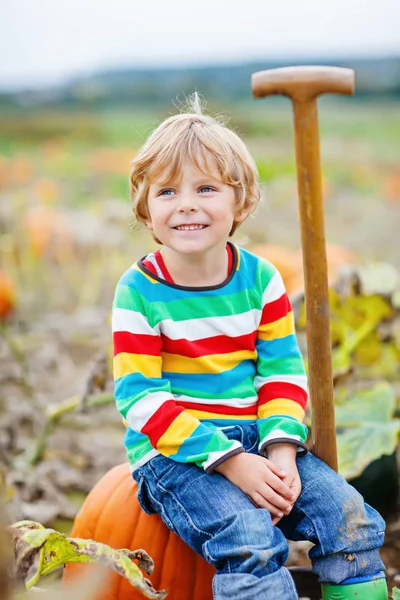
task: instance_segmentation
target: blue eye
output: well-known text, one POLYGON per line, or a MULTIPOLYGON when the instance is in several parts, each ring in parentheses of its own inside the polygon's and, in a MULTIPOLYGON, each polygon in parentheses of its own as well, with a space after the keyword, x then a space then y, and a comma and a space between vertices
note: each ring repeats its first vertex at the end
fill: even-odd
POLYGON ((213 190, 215 189, 210 186, 204 186, 200 188, 200 191, 204 191, 209 192, 215 191, 213 190))
POLYGON ((164 189, 166 190, 161 190, 159 194, 160 195, 172 195, 174 193, 172 189, 164 189))

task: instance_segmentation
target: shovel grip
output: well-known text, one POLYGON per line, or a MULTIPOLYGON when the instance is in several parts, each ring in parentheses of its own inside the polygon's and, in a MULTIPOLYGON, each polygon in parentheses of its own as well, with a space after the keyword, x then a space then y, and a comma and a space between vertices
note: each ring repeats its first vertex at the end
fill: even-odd
POLYGON ((253 96, 257 98, 273 95, 281 95, 286 96, 295 101, 304 102, 315 99, 320 95, 329 93, 347 95, 352 95, 354 92, 354 70, 346 68, 319 66, 300 66, 296 67, 286 67, 257 72, 252 75, 252 86, 253 96))

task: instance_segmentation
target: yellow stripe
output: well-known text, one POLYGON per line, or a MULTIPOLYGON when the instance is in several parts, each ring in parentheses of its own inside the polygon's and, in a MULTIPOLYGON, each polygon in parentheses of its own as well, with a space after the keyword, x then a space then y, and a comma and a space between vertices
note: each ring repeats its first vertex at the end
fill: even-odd
POLYGON ((244 360, 256 359, 257 355, 257 351, 244 350, 230 353, 209 355, 197 358, 192 358, 179 355, 161 352, 163 364, 163 371, 190 374, 214 374, 223 372, 234 368, 244 360))
POLYGON ((240 266, 241 259, 241 255, 240 250, 238 246, 235 246, 237 253, 237 265, 236 270, 239 270, 240 266))
POLYGON ((162 361, 160 356, 156 356, 128 353, 120 353, 114 357, 113 365, 114 375, 114 380, 133 373, 141 373, 143 376, 153 378, 161 378, 161 369, 162 361))
POLYGON ((178 416, 171 424, 165 433, 159 438, 156 449, 162 448, 162 454, 168 456, 176 453, 182 444, 195 430, 199 425, 198 420, 193 418, 185 412, 181 412, 178 416))
POLYGON ((271 416, 282 415, 295 418, 296 420, 301 421, 303 420, 305 413, 302 407, 295 401, 283 398, 279 398, 269 401, 262 405, 258 409, 258 418, 266 418, 271 416))
POLYGON ((140 268, 137 264, 136 264, 132 266, 132 268, 138 271, 152 283, 156 284, 160 283, 159 282, 150 276, 141 269, 140 268))
POLYGON ((186 412, 200 420, 207 419, 212 419, 235 420, 244 420, 253 421, 257 419, 257 415, 236 415, 215 413, 197 410, 185 408, 186 412))
POLYGON ((272 340, 285 337, 294 333, 295 332, 294 323, 293 313, 291 310, 287 315, 271 323, 264 324, 259 326, 258 333, 258 338, 262 340, 272 340))

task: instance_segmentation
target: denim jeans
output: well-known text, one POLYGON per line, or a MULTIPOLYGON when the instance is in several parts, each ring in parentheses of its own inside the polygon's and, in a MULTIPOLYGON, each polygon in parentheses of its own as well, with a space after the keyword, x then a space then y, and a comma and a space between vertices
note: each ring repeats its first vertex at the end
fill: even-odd
MULTIPOLYGON (((377 512, 363 501, 362 496, 340 476, 310 453, 296 460, 302 484, 302 491, 289 516, 282 518, 277 526, 273 526, 268 510, 255 507, 247 496, 226 478, 216 472, 208 474, 193 464, 181 464, 159 454, 132 474, 138 485, 138 499, 144 511, 151 514, 157 512, 169 528, 217 569, 212 583, 214 600, 293 600, 298 598, 292 577, 284 565, 288 555, 287 538, 295 541, 308 540, 314 544, 309 553, 313 568, 321 582, 336 584, 359 576, 361 581, 371 579, 384 569, 378 550, 383 544, 385 522, 377 512)), ((257 453, 258 439, 256 423, 224 428, 225 434, 231 439, 239 440, 247 452, 257 453)))

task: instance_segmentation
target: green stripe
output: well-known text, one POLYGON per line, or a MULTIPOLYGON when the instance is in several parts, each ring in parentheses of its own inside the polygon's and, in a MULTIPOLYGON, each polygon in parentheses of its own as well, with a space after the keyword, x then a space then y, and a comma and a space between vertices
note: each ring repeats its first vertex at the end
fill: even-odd
POLYGON ((257 367, 257 376, 266 377, 273 375, 301 375, 305 373, 304 362, 302 356, 297 356, 293 357, 288 357, 265 360, 267 359, 259 360, 257 367))
POLYGON ((144 438, 144 439, 135 444, 130 446, 126 446, 126 451, 129 463, 132 465, 141 459, 147 454, 153 450, 153 449, 148 438, 144 438))
POLYGON ((263 419, 259 419, 257 422, 259 433, 259 437, 261 442, 272 432, 278 429, 283 431, 287 434, 297 436, 300 442, 305 442, 307 438, 307 426, 293 418, 282 415, 276 415, 278 416, 273 416, 263 419))
POLYGON ((245 398, 257 395, 252 378, 248 378, 239 385, 224 392, 216 393, 209 393, 191 388, 183 388, 171 386, 171 390, 173 394, 180 394, 201 399, 216 399, 245 398))
POLYGON ((256 279, 255 283, 257 288, 262 292, 263 292, 277 272, 277 270, 275 266, 264 259, 260 258, 258 264, 257 263, 256 279))
POLYGON ((123 285, 119 285, 116 290, 115 296, 114 298, 113 309, 118 308, 132 310, 139 312, 145 315, 149 313, 150 303, 145 298, 145 297, 136 290, 128 286, 123 285))
POLYGON ((228 451, 231 449, 234 444, 235 440, 229 440, 222 431, 216 430, 214 434, 206 446, 204 450, 205 453, 228 451))
POLYGON ((191 319, 200 319, 210 317, 218 317, 234 315, 249 311, 249 306, 256 306, 256 295, 253 290, 246 289, 234 294, 202 297, 194 297, 168 302, 153 302, 153 314, 157 316, 157 320, 170 319, 174 321, 183 321, 191 319))

